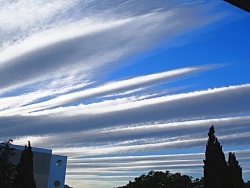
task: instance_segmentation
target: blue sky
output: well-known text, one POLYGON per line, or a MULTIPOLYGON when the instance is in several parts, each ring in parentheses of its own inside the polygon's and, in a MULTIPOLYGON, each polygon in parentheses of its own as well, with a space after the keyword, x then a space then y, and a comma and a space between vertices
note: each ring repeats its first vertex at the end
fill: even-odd
POLYGON ((179 172, 201 178, 203 171, 203 162, 208 129, 211 125, 215 126, 216 133, 227 157, 229 151, 234 151, 243 169, 244 180, 250 179, 250 141, 250 90, 249 61, 250 37, 249 14, 223 1, 188 1, 181 0, 173 1, 122 0, 112 1, 88 0, 54 1, 36 0, 0 1, 0 140, 13 139, 15 144, 25 145, 28 140, 36 147, 52 149, 54 153, 68 156, 66 183, 73 187, 104 188, 124 185, 135 177, 153 170, 169 170, 174 173, 179 172))

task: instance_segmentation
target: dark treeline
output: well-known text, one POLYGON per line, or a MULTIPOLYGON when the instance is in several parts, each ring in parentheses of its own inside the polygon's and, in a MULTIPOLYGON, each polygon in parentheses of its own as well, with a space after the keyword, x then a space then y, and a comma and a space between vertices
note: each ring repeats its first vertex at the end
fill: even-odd
POLYGON ((136 180, 132 182, 130 181, 126 186, 118 187, 121 188, 200 188, 204 187, 203 178, 199 179, 200 178, 194 179, 190 176, 185 175, 181 175, 181 173, 175 173, 173 174, 168 171, 164 172, 159 171, 153 172, 155 171, 151 171, 146 175, 142 175, 139 177, 134 179, 136 180))
POLYGON ((20 160, 18 164, 19 165, 15 165, 10 161, 11 157, 15 155, 15 149, 10 146, 12 142, 12 140, 8 140, 0 144, 0 188, 36 188, 36 184, 34 180, 33 169, 33 154, 30 142, 28 142, 28 148, 26 145, 25 148, 21 154, 20 160))
POLYGON ((142 175, 136 178, 133 182, 131 180, 127 185, 117 188, 250 188, 250 181, 244 183, 242 176, 242 169, 239 164, 234 153, 230 152, 227 162, 221 146, 215 134, 214 125, 209 129, 208 138, 205 154, 203 177, 194 179, 193 177, 186 175, 181 175, 181 173, 175 173, 173 174, 168 171, 164 172, 158 171, 157 172, 151 171, 146 175, 142 175))

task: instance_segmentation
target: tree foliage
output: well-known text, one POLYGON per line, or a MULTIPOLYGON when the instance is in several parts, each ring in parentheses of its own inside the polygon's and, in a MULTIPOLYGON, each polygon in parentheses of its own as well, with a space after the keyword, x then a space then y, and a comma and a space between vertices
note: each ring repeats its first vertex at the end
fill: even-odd
POLYGON ((25 149, 22 151, 20 161, 17 167, 17 173, 15 177, 14 186, 14 188, 36 188, 36 184, 34 180, 33 167, 33 154, 30 142, 28 142, 28 146, 29 147, 25 146, 25 149))
POLYGON ((225 156, 222 150, 222 147, 219 142, 217 138, 214 134, 215 133, 214 126, 213 126, 209 129, 208 138, 208 142, 206 146, 205 156, 204 165, 204 187, 207 188, 216 188, 214 187, 223 188, 227 188, 226 181, 227 183, 227 164, 225 158, 225 156))
POLYGON ((240 188, 244 187, 244 182, 242 178, 242 169, 239 164, 239 163, 236 159, 236 158, 235 154, 230 152, 229 154, 228 161, 228 182, 229 180, 228 188, 240 188))
POLYGON ((208 137, 208 141, 206 147, 204 165, 204 177, 200 178, 193 179, 191 176, 183 175, 179 173, 172 174, 168 171, 164 172, 158 172, 150 171, 147 176, 144 174, 139 177, 135 178, 133 182, 130 181, 127 185, 119 188, 244 188, 250 188, 250 182, 244 183, 242 176, 242 169, 239 164, 234 153, 229 152, 228 162, 226 162, 222 147, 219 142, 215 134, 214 125, 209 130, 208 137))
POLYGON ((10 158, 15 155, 14 149, 10 147, 10 146, 13 141, 12 140, 8 140, 0 144, 0 187, 3 188, 12 188, 13 184, 14 177, 16 172, 15 166, 10 162, 10 158))
POLYGON ((160 171, 151 171, 147 174, 149 175, 144 175, 144 174, 137 178, 135 178, 135 181, 131 182, 131 181, 125 186, 118 188, 187 188, 185 187, 192 188, 199 188, 203 187, 203 179, 198 179, 198 178, 194 180, 191 176, 183 175, 180 174, 182 173, 177 173, 173 174, 168 171, 164 172, 160 171))
POLYGON ((228 162, 226 162, 224 152, 223 154, 222 147, 214 134, 215 133, 214 126, 210 126, 212 127, 209 129, 208 138, 208 142, 206 146, 205 158, 204 163, 204 187, 207 188, 239 188, 243 188, 244 186, 244 182, 242 178, 242 170, 240 166, 238 161, 236 159, 235 154, 230 152, 229 155, 228 162))
POLYGON ((250 181, 248 181, 244 183, 244 188, 250 188, 250 181))

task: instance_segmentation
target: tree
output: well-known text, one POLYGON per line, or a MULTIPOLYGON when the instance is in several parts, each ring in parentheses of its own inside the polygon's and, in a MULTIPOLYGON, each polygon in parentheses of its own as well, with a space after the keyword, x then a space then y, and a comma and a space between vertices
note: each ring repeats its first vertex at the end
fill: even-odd
POLYGON ((208 141, 206 147, 205 157, 204 164, 204 187, 207 188, 227 188, 227 164, 225 160, 225 156, 222 150, 222 147, 214 134, 215 133, 214 126, 210 126, 212 127, 209 129, 208 138, 209 136, 208 141))
POLYGON ((10 147, 10 146, 13 141, 13 140, 10 139, 2 143, 0 143, 0 187, 3 188, 12 188, 13 184, 14 177, 16 172, 15 166, 10 162, 10 158, 15 155, 14 149, 10 147))
POLYGON ((228 182, 229 180, 228 188, 243 188, 244 186, 244 182, 242 178, 242 169, 239 164, 239 163, 236 159, 235 154, 230 152, 229 154, 228 161, 228 182))
POLYGON ((198 179, 200 178, 196 178, 193 182, 193 188, 204 188, 204 178, 202 177, 203 178, 198 179))
POLYGON ((33 167, 33 154, 30 142, 28 142, 28 148, 25 144, 25 149, 22 151, 20 161, 18 165, 17 166, 17 173, 15 177, 14 186, 14 188, 36 188, 36 184, 34 180, 33 167))
POLYGON ((150 171, 147 176, 144 174, 137 178, 136 177, 134 182, 130 182, 125 186, 119 188, 188 188, 199 188, 203 187, 202 185, 202 181, 198 179, 195 180, 197 181, 193 181, 191 176, 183 175, 180 174, 182 173, 177 173, 173 174, 168 171, 164 172, 160 171, 150 171))
POLYGON ((215 136, 214 126, 210 126, 212 127, 209 130, 208 137, 209 135, 208 142, 206 148, 204 164, 204 187, 207 188, 243 188, 244 186, 244 182, 242 178, 242 168, 240 167, 239 163, 236 159, 235 154, 230 152, 229 155, 228 161, 226 164, 225 157, 225 156, 222 150, 222 147, 215 136))
POLYGON ((244 188, 250 188, 250 181, 248 181, 244 183, 244 188))
POLYGON ((137 178, 136 177, 134 182, 129 181, 128 185, 118 188, 188 188, 245 188, 250 188, 250 182, 244 183, 242 177, 242 169, 237 161, 234 153, 229 153, 228 163, 226 162, 222 147, 219 142, 215 134, 214 126, 211 126, 209 130, 208 137, 208 141, 206 147, 204 165, 204 177, 199 179, 197 177, 194 181, 191 176, 183 175, 179 173, 172 174, 168 171, 164 172, 158 172, 150 171, 147 176, 144 174, 137 178))

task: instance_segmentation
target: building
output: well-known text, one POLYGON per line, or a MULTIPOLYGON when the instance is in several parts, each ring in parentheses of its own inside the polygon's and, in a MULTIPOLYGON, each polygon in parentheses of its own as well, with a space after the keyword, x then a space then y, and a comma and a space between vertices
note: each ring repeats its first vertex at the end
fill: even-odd
MULTIPOLYGON (((65 177, 67 161, 67 157, 66 156, 56 155, 52 154, 52 150, 32 147, 33 155, 33 166, 34 178, 36 182, 37 188, 64 188, 65 177)), ((21 153, 24 149, 24 146, 12 145, 11 146, 11 147, 16 149, 15 151, 16 155, 14 155, 11 159, 12 163, 16 165, 19 163, 20 159, 21 153)))

